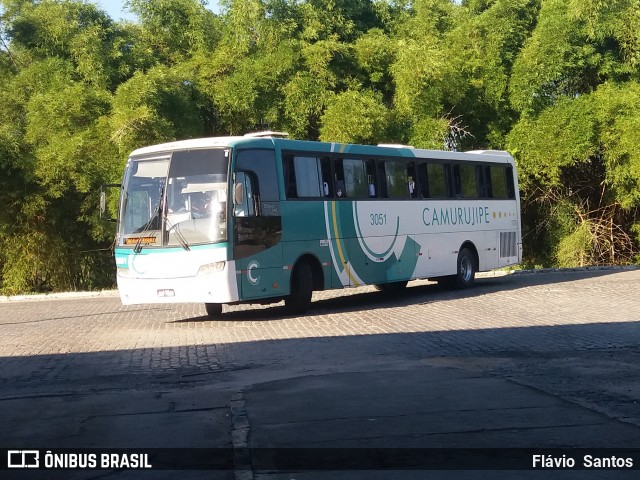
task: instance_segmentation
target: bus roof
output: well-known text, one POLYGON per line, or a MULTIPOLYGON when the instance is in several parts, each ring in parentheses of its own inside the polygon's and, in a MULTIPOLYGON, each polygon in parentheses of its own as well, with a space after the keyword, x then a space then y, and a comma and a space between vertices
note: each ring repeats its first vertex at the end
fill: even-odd
POLYGON ((203 148, 228 147, 266 148, 273 147, 280 150, 287 150, 305 152, 340 153, 346 156, 350 154, 356 155, 389 156, 407 158, 423 158, 445 160, 480 161, 488 161, 502 163, 514 163, 511 156, 507 151, 485 150, 476 150, 465 152, 420 149, 399 145, 365 145, 285 139, 280 136, 246 135, 248 136, 230 136, 201 138, 177 141, 139 148, 132 152, 131 156, 145 155, 176 150, 199 149, 203 148))

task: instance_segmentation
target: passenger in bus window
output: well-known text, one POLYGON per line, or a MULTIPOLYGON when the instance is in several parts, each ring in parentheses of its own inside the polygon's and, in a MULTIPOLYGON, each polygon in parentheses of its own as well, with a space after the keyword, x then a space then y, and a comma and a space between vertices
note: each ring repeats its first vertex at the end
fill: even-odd
POLYGON ((210 202, 210 193, 200 192, 202 193, 196 193, 191 196, 191 210, 193 218, 202 218, 210 216, 209 206, 210 202))
POLYGON ((408 182, 408 187, 409 193, 412 198, 416 196, 415 193, 415 183, 412 177, 409 177, 408 182))

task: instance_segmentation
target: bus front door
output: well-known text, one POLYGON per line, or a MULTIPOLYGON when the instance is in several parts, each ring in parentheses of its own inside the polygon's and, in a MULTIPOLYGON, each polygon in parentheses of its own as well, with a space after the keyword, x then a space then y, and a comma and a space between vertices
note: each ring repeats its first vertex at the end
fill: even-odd
POLYGON ((260 201, 257 176, 250 172, 236 172, 234 195, 233 220, 233 243, 234 247, 233 256, 236 262, 236 270, 239 277, 238 286, 241 300, 247 300, 279 296, 283 294, 282 281, 282 252, 280 240, 281 234, 281 219, 279 215, 279 209, 267 202, 266 208, 260 201))

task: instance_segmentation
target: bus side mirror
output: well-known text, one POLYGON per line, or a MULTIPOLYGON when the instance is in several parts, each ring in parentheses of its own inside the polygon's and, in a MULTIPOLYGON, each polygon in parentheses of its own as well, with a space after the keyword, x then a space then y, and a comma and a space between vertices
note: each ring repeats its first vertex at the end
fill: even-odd
POLYGON ((243 203, 244 199, 244 184, 242 183, 236 183, 234 187, 234 204, 239 205, 243 203))

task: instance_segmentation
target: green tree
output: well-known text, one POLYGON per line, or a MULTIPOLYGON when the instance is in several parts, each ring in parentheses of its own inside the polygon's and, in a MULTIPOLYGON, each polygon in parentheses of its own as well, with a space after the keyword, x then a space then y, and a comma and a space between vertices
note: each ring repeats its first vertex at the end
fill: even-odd
POLYGON ((107 253, 93 252, 108 236, 95 215, 95 193, 98 185, 114 173, 114 153, 105 119, 111 108, 111 90, 126 74, 119 51, 122 31, 94 6, 80 2, 53 2, 5 1, 1 20, 3 41, 0 98, 2 148, 0 164, 0 194, 4 208, 0 216, 2 234, 0 238, 0 288, 7 293, 96 287, 112 284, 112 275, 107 267, 111 262, 107 253))
POLYGON ((127 155, 130 151, 144 145, 185 138, 203 136, 204 126, 197 105, 197 96, 191 81, 173 68, 157 66, 144 73, 139 71, 130 79, 118 87, 113 99, 112 110, 109 116, 109 126, 112 139, 118 147, 121 156, 127 155))
POLYGON ((387 140, 387 133, 389 112, 382 103, 380 95, 370 91, 348 90, 334 97, 329 103, 323 115, 320 136, 321 140, 345 143, 355 143, 374 144, 387 140))
MULTIPOLYGON (((449 117, 450 105, 455 104, 461 99, 464 92, 463 78, 448 52, 447 39, 462 12, 461 8, 448 0, 421 0, 413 3, 413 7, 400 23, 396 24, 394 37, 394 59, 389 68, 394 84, 394 118, 397 132, 406 132, 399 141, 421 147, 433 147, 444 148, 451 137, 450 125, 455 124, 455 119, 449 117)), ((457 145, 449 145, 451 149, 457 145)))
POLYGON ((534 263, 582 263, 606 264, 632 261, 638 250, 637 226, 639 176, 637 151, 630 139, 628 127, 638 124, 638 45, 630 27, 637 20, 638 6, 636 1, 598 2, 548 0, 542 4, 538 24, 516 59, 510 84, 512 106, 520 113, 520 119, 508 136, 508 146, 515 152, 520 168, 530 261, 534 263))
POLYGON ((127 3, 131 11, 136 14, 140 22, 136 48, 144 51, 145 55, 160 63, 167 65, 175 65, 192 57, 198 52, 207 51, 214 49, 220 36, 219 30, 221 26, 215 15, 205 8, 207 2, 203 0, 129 0, 127 3))
POLYGON ((458 119, 458 123, 464 126, 470 134, 460 138, 458 144, 460 148, 482 148, 505 149, 505 137, 517 120, 517 115, 510 103, 508 88, 514 62, 525 41, 531 34, 536 22, 541 0, 495 0, 488 1, 466 2, 467 10, 461 15, 457 24, 446 40, 447 56, 454 64, 455 70, 461 72, 464 78, 462 83, 463 95, 457 103, 450 103, 445 107, 451 110, 450 116, 458 119))

